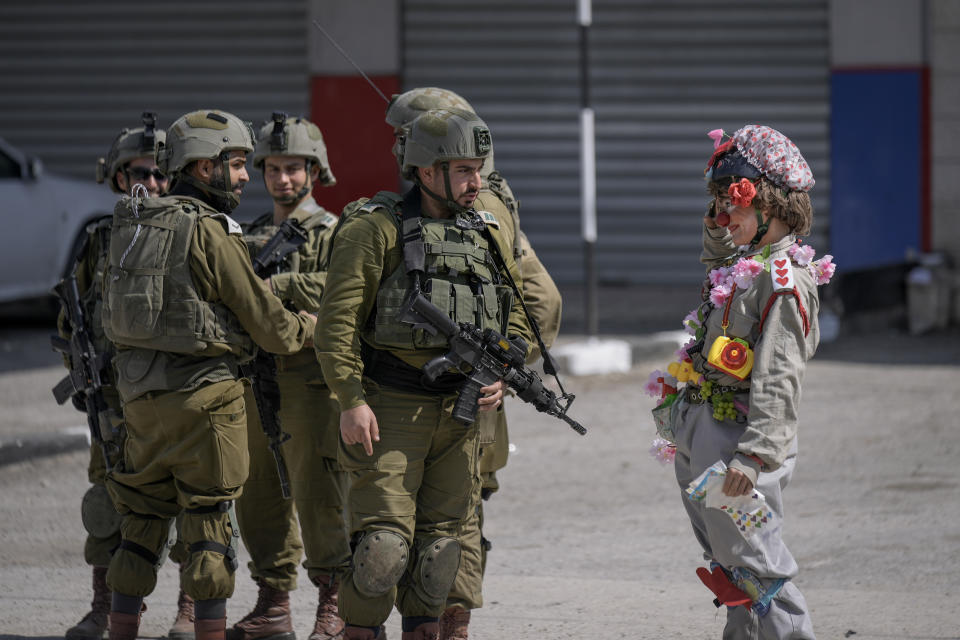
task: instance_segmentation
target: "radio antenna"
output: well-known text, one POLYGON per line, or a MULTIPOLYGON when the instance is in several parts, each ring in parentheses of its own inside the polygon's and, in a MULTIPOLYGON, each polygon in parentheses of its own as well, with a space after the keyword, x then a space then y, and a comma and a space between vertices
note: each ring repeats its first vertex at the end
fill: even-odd
POLYGON ((316 19, 311 22, 330 42, 337 50, 361 75, 384 101, 389 105, 391 101, 374 83, 359 66, 344 50, 336 41, 320 24, 316 19))

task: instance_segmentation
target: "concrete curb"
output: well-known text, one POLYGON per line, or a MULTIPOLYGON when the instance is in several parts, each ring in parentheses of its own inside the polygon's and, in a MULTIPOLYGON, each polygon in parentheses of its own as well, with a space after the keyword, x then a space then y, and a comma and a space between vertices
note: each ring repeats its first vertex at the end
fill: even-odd
POLYGON ((39 435, 27 435, 3 437, 0 441, 0 466, 13 464, 41 457, 61 454, 89 448, 89 435, 85 428, 76 427, 49 434, 39 435))

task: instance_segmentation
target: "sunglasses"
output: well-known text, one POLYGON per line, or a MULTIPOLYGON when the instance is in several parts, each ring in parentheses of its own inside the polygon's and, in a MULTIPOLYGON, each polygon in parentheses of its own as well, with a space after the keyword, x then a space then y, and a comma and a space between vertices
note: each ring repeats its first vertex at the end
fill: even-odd
POLYGON ((151 176, 158 182, 166 181, 167 177, 157 168, 150 169, 145 167, 137 166, 132 166, 127 168, 128 175, 135 181, 147 181, 151 176))

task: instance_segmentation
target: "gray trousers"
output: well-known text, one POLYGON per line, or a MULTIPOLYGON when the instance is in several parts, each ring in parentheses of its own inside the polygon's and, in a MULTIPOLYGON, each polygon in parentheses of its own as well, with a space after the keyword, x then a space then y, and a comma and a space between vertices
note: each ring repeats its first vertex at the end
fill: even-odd
POLYGON ((749 570, 765 585, 781 578, 788 579, 771 603, 770 610, 761 618, 752 609, 744 606, 728 607, 723 638, 729 640, 756 640, 815 639, 804 596, 790 580, 796 576, 799 567, 780 536, 784 512, 781 494, 789 482, 795 465, 797 448, 795 440, 784 464, 774 472, 760 474, 756 488, 762 493, 779 524, 747 540, 740 534, 730 517, 718 509, 706 508, 703 503, 690 501, 683 492, 690 482, 720 459, 729 465, 744 427, 733 421, 717 422, 712 415, 712 407, 708 404, 689 404, 682 400, 676 432, 677 455, 675 461, 675 473, 681 489, 681 498, 706 559, 718 563, 728 570, 739 567, 749 570))

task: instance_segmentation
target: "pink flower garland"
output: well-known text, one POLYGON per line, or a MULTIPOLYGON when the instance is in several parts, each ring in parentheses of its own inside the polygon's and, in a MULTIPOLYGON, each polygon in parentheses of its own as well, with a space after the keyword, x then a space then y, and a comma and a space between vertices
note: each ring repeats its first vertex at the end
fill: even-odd
MULTIPOLYGON (((719 308, 725 305, 735 286, 742 290, 749 288, 760 274, 768 268, 767 261, 757 256, 742 257, 732 266, 715 268, 708 273, 708 280, 710 287, 709 300, 714 307, 719 308)), ((834 275, 836 266, 833 262, 833 256, 828 254, 817 260, 813 260, 816 251, 809 245, 801 245, 798 241, 788 248, 787 253, 798 265, 807 269, 815 280, 817 285, 827 284, 834 275)), ((677 379, 659 370, 654 370, 642 388, 647 395, 662 400, 666 394, 665 385, 677 385, 677 379)), ((664 439, 657 437, 650 446, 650 454, 662 464, 673 464, 676 452, 676 447, 664 439)), ((694 309, 683 318, 684 330, 694 337, 702 325, 698 309, 694 309)), ((688 361, 687 349, 695 343, 695 338, 691 338, 687 343, 676 352, 677 361, 681 363, 688 361)))

